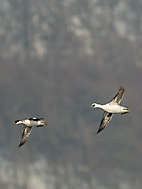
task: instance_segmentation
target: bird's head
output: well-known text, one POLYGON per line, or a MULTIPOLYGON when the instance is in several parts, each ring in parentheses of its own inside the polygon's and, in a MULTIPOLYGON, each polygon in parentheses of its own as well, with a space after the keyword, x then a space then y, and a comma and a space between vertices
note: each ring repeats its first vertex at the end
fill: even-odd
POLYGON ((96 108, 96 103, 92 103, 91 106, 92 108, 96 108))
POLYGON ((15 122, 15 124, 21 124, 22 123, 21 120, 17 120, 13 122, 15 122))

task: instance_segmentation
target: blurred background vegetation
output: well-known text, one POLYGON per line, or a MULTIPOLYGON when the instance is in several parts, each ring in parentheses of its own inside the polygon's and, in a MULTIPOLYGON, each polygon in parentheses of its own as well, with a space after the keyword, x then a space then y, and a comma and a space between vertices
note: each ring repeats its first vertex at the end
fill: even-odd
POLYGON ((142 166, 141 162, 142 154, 142 142, 141 135, 142 131, 141 120, 142 107, 141 103, 142 89, 141 83, 142 73, 142 2, 131 0, 39 0, 0 0, 0 118, 0 188, 7 189, 47 189, 140 189, 142 184, 142 166), (99 135, 95 135, 102 117, 102 111, 93 111, 90 106, 92 102, 104 103, 110 100, 115 94, 121 85, 126 89, 123 103, 130 107, 131 113, 123 116, 114 116, 108 127, 99 135), (22 129, 14 125, 14 120, 21 119, 31 116, 45 117, 49 121, 48 128, 34 129, 27 143, 19 149, 18 144, 22 129))

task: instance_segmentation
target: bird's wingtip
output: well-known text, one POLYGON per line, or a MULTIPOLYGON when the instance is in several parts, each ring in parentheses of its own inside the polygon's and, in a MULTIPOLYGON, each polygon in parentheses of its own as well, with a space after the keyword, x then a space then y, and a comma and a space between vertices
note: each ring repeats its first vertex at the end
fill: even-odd
POLYGON ((26 142, 20 142, 18 146, 19 147, 20 147, 26 142))
POLYGON ((103 130, 99 128, 96 133, 98 134, 103 130))

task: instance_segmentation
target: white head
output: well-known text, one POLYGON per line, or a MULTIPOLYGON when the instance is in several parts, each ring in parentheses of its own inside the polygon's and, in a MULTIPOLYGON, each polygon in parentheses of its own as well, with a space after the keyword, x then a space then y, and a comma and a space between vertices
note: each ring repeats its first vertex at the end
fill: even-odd
POLYGON ((92 108, 96 108, 97 106, 97 104, 96 103, 92 103, 91 106, 92 108))
POLYGON ((101 104, 93 103, 92 102, 91 107, 95 109, 96 108, 101 108, 102 105, 101 104))

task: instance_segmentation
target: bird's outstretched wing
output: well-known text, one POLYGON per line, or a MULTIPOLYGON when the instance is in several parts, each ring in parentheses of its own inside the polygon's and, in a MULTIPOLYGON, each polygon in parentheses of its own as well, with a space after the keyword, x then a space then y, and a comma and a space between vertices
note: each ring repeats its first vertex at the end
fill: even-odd
POLYGON ((110 120, 112 116, 112 113, 109 113, 105 111, 103 115, 103 117, 101 123, 97 132, 98 134, 100 132, 106 127, 110 120))
POLYGON ((19 147, 20 147, 25 143, 31 132, 32 128, 33 127, 27 127, 25 126, 23 130, 22 136, 20 142, 19 147))
POLYGON ((124 92, 125 91, 123 87, 120 87, 119 90, 115 96, 112 100, 111 102, 115 103, 113 102, 115 102, 119 104, 120 103, 123 96, 124 92))

